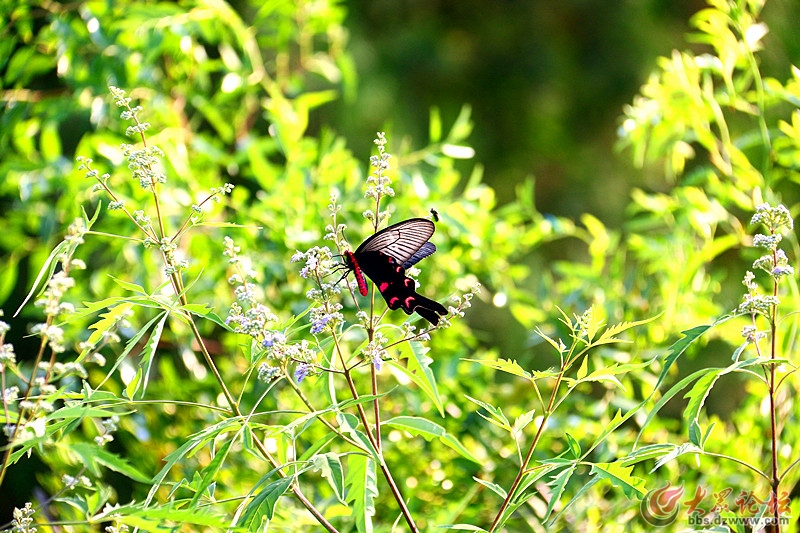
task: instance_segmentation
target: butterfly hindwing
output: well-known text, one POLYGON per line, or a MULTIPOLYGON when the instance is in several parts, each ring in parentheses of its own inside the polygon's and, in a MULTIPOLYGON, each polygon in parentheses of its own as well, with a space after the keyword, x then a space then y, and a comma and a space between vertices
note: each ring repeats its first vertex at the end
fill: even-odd
POLYGON ((416 293, 415 281, 405 275, 404 266, 398 263, 396 259, 382 252, 367 252, 358 255, 358 265, 364 273, 374 282, 391 310, 402 309, 407 314, 417 313, 434 325, 438 324, 441 315, 447 315, 447 309, 439 303, 416 293))
POLYGON ((403 269, 408 269, 422 259, 431 255, 437 250, 434 244, 430 242, 426 242, 419 250, 412 255, 409 259, 402 263, 403 269))

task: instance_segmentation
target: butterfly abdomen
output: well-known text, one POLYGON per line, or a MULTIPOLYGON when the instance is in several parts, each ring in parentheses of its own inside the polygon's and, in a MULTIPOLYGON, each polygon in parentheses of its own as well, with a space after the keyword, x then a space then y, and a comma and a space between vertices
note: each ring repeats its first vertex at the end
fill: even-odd
POLYGON ((347 267, 354 272, 356 278, 360 294, 365 297, 368 293, 367 284, 363 273, 353 252, 349 251, 345 251, 344 254, 347 267))

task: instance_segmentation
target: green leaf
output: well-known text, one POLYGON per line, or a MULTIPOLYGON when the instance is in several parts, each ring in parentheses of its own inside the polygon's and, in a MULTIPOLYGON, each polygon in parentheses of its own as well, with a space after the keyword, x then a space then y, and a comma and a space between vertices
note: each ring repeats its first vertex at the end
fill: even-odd
POLYGON ((146 503, 152 499, 172 468, 179 462, 191 457, 205 445, 217 438, 221 434, 230 431, 241 431, 240 421, 233 419, 225 419, 192 435, 179 447, 164 458, 165 464, 152 480, 152 486, 147 498, 146 503))
MULTIPOLYGON (((615 376, 622 374, 627 374, 635 370, 648 367, 651 363, 649 360, 641 363, 635 363, 621 364, 615 363, 608 367, 600 368, 587 375, 581 376, 579 371, 578 379, 575 384, 586 382, 612 382, 620 388, 625 389, 621 382, 615 376)), ((581 369, 585 369, 583 363, 581 369)), ((586 362, 587 358, 585 358, 584 363, 586 362)))
POLYGON ((701 449, 695 445, 690 443, 685 443, 679 446, 670 445, 671 451, 663 455, 655 464, 651 472, 653 472, 665 464, 684 454, 693 454, 702 453, 701 449))
MULTIPOLYGON (((115 373, 118 368, 124 361, 132 350, 137 347, 139 342, 147 333, 152 325, 162 318, 163 313, 162 313, 152 319, 144 326, 132 337, 128 341, 125 348, 117 358, 114 364, 97 388, 102 387, 109 378, 115 373)), ((126 386, 126 396, 131 399, 136 390, 136 386, 130 383, 126 386)))
POLYGON ((675 445, 666 443, 664 444, 654 444, 641 447, 631 452, 623 458, 620 459, 626 466, 633 465, 646 461, 650 461, 657 458, 662 457, 665 453, 674 449, 675 445))
POLYGON ((503 413, 501 408, 496 407, 466 395, 465 396, 467 399, 477 404, 488 412, 493 417, 489 418, 478 411, 479 415, 489 422, 511 433, 513 429, 509 421, 503 413))
POLYGON ((370 457, 360 454, 349 454, 347 461, 347 472, 345 483, 348 489, 346 498, 347 502, 352 502, 352 515, 359 533, 371 533, 373 528, 372 519, 376 512, 374 504, 374 499, 378 494, 375 462, 370 457))
POLYGON ((702 430, 699 425, 698 421, 696 419, 692 419, 690 423, 688 432, 689 434, 689 441, 694 445, 699 447, 702 439, 702 430))
POLYGON ((578 370, 576 374, 577 382, 575 383, 580 383, 586 377, 588 370, 588 357, 584 357, 578 370))
POLYGON ((617 339, 616 335, 634 327, 646 324, 655 320, 661 316, 661 314, 645 319, 637 321, 625 322, 618 323, 606 329, 598 340, 592 344, 594 346, 617 342, 631 342, 626 340, 617 339))
POLYGON ((548 496, 549 502, 543 518, 545 521, 550 516, 556 504, 560 502, 564 491, 568 482, 575 471, 576 465, 574 464, 569 467, 564 469, 556 474, 547 484, 553 490, 548 496))
POLYGON ((580 457, 581 453, 581 449, 580 445, 576 439, 570 434, 566 432, 566 436, 568 443, 568 447, 570 451, 571 456, 576 459, 580 457))
POLYGON ((108 275, 116 284, 127 291, 135 293, 144 296, 148 296, 148 295, 144 288, 140 285, 123 280, 115 277, 111 275, 108 275))
MULTIPOLYGON (((150 335, 141 354, 141 360, 139 364, 139 368, 143 375, 143 379, 141 391, 141 398, 145 394, 153 361, 154 361, 156 352, 164 326, 169 315, 167 312, 162 312, 155 323, 154 329, 150 335)), ((133 394, 137 392, 138 386, 130 391, 130 387, 126 388, 126 393, 130 394, 129 398, 133 398, 133 394)), ((146 327, 153 323, 152 320, 146 327)))
POLYGON ((524 430, 524 428, 528 426, 533 419, 536 411, 537 410, 533 409, 525 413, 524 413, 515 419, 514 425, 512 430, 514 434, 518 434, 524 430))
POLYGON ((657 382, 655 388, 659 388, 662 382, 667 379, 672 366, 677 359, 695 342, 706 332, 714 327, 731 319, 734 315, 726 315, 709 325, 698 326, 681 332, 684 336, 669 347, 667 353, 662 369, 657 382))
POLYGON ((407 343, 412 355, 408 357, 406 367, 400 364, 392 361, 387 362, 394 368, 403 373, 417 385, 433 403, 442 417, 445 417, 444 406, 438 392, 435 376, 429 365, 434 361, 426 355, 430 348, 419 342, 414 341, 407 343))
POLYGON ((211 486, 216 480, 218 474, 227 456, 234 441, 233 439, 227 439, 224 443, 214 454, 213 458, 209 464, 202 469, 200 478, 197 484, 192 487, 195 489, 195 494, 189 506, 194 506, 199 502, 200 498, 204 496, 207 488, 211 486))
POLYGON ((102 512, 92 517, 91 521, 99 525, 104 523, 113 522, 116 516, 120 515, 124 517, 124 523, 131 527, 137 527, 144 531, 152 532, 159 531, 169 532, 175 529, 174 524, 180 524, 192 530, 207 528, 216 531, 224 531, 228 525, 228 517, 213 514, 206 508, 201 507, 193 508, 185 508, 186 502, 173 500, 163 505, 151 506, 140 503, 118 506, 106 506, 102 512), (205 526, 191 529, 190 525, 205 526))
POLYGON ((41 295, 52 275, 58 263, 57 259, 62 253, 68 249, 69 243, 62 241, 53 249, 45 261, 36 278, 32 286, 30 291, 18 308, 14 315, 15 318, 31 298, 41 295))
POLYGON ((338 500, 344 504, 344 489, 343 468, 341 463, 339 454, 332 452, 314 456, 313 460, 314 470, 320 471, 322 476, 326 479, 334 491, 338 500))
POLYGON ((546 528, 553 526, 558 520, 560 516, 568 511, 574 502, 583 501, 582 498, 584 494, 588 493, 591 488, 600 481, 600 477, 593 477, 588 480, 588 482, 582 484, 570 500, 563 504, 560 510, 556 514, 552 516, 550 522, 546 524, 546 528))
POLYGON ((622 489, 624 494, 630 499, 640 499, 646 492, 645 488, 646 480, 631 475, 633 468, 632 466, 625 466, 621 461, 616 461, 612 463, 597 463, 593 464, 590 474, 611 481, 612 485, 622 489))
POLYGON ((437 143, 441 140, 443 128, 442 127, 441 113, 438 107, 432 106, 429 111, 429 141, 433 143, 437 143))
POLYGON ((476 477, 472 477, 476 482, 488 488, 503 499, 507 498, 507 492, 500 486, 494 483, 487 481, 481 479, 476 477))
MULTIPOLYGON (((544 333, 538 326, 535 330, 536 334, 542 338, 550 344, 558 354, 563 354, 565 347, 561 341, 557 341, 544 333)), ((559 310, 565 318, 568 324, 569 324, 567 315, 559 308, 559 310)))
POLYGON ((87 341, 88 345, 80 355, 77 361, 79 362, 85 358, 102 340, 109 331, 118 324, 120 320, 130 314, 133 304, 125 302, 110 307, 108 312, 100 315, 100 319, 88 327, 93 330, 87 341))
POLYGON ((273 518, 276 504, 278 500, 289 488, 293 480, 293 477, 287 476, 274 481, 261 490, 249 503, 239 522, 247 527, 252 531, 261 525, 265 516, 268 521, 273 518))
MULTIPOLYGON (((594 339, 597 333, 605 324, 605 322, 599 309, 592 305, 590 308, 589 321, 586 334, 587 340, 591 343, 594 339)), ((604 233, 606 233, 605 228, 599 220, 589 215, 584 215, 581 219, 593 235, 604 233), (586 223, 590 220, 594 221, 594 224, 590 223, 586 223)))
POLYGON ((151 478, 142 473, 134 467, 129 464, 128 461, 94 444, 84 443, 65 444, 69 451, 77 455, 80 463, 96 476, 101 477, 100 465, 121 474, 135 481, 143 483, 149 483, 151 478))
POLYGON ((526 371, 515 361, 501 359, 497 360, 488 360, 464 359, 464 361, 477 363, 481 365, 527 379, 532 381, 533 377, 530 373, 526 371))
POLYGON ((302 456, 298 458, 298 462, 303 462, 312 460, 319 450, 323 449, 338 439, 338 434, 330 430, 324 437, 315 440, 310 447, 305 450, 302 456))
POLYGON ((435 438, 439 440, 444 444, 460 454, 464 457, 478 464, 483 464, 477 457, 470 453, 464 445, 460 443, 454 435, 448 434, 442 426, 423 418, 410 416, 399 416, 383 422, 386 425, 407 431, 413 435, 423 436, 428 442, 435 438))

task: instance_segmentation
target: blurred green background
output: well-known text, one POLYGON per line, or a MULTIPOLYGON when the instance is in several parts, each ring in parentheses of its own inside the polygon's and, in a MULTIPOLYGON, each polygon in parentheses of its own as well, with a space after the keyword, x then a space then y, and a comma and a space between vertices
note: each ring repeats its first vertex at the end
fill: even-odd
MULTIPOLYGON (((645 0, 624 2, 593 0, 498 2, 464 1, 411 1, 347 2, 346 28, 350 31, 352 51, 359 75, 358 95, 352 100, 343 100, 321 109, 319 123, 332 125, 349 139, 357 157, 364 159, 371 145, 353 140, 369 139, 369 133, 389 126, 392 133, 418 140, 426 138, 429 108, 439 107, 446 122, 454 119, 463 104, 471 105, 475 127, 469 141, 476 151, 475 161, 465 162, 465 167, 477 162, 485 167, 484 180, 496 190, 501 202, 510 200, 518 183, 527 176, 535 176, 537 207, 543 212, 573 217, 588 211, 612 227, 620 225, 631 186, 641 186, 649 190, 666 190, 669 186, 659 168, 633 169, 628 152, 620 155, 614 150, 622 107, 628 104, 656 65, 656 58, 685 47, 685 35, 693 31, 688 22, 691 16, 708 4, 700 0, 645 0)), ((800 56, 800 33, 796 30, 800 7, 796 1, 768 1, 761 16, 770 29, 760 63, 764 74, 784 78, 800 56)), ((697 55, 709 50, 703 45, 694 45, 697 55)))

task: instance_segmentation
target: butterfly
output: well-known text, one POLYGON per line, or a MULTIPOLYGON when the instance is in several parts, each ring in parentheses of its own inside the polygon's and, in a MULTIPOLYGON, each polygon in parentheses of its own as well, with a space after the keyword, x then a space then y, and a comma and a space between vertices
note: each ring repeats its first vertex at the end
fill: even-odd
POLYGON ((354 252, 344 251, 345 268, 354 272, 361 296, 367 296, 368 290, 365 275, 374 282, 390 309, 394 310, 400 308, 407 314, 417 313, 435 326, 440 320, 439 315, 447 315, 447 310, 442 304, 416 293, 414 280, 405 275, 405 270, 436 251, 435 245, 429 241, 435 230, 435 224, 428 219, 413 218, 392 225, 367 238, 354 252))

